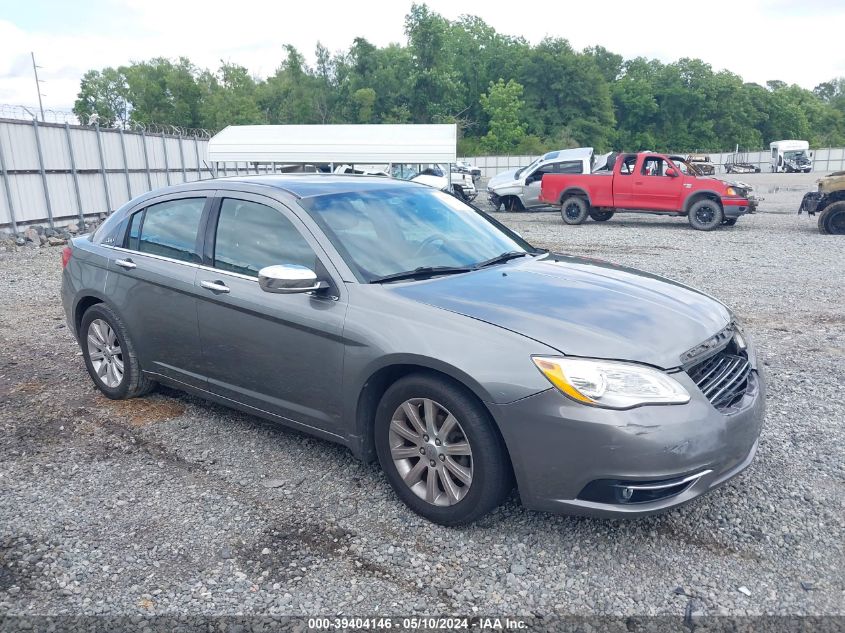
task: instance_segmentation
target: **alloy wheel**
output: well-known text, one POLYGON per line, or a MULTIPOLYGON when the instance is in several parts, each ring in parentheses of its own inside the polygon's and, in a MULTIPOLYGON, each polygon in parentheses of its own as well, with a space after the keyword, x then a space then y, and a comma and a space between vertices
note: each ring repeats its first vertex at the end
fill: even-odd
POLYGON ((89 325, 87 335, 87 349, 91 363, 98 378, 105 386, 113 389, 118 387, 123 380, 124 372, 124 365, 121 347, 114 330, 104 319, 95 319, 89 325))
POLYGON ((696 210, 696 219, 703 224, 708 224, 713 221, 715 214, 715 209, 711 206, 703 206, 696 210))
POLYGON ((574 220, 578 218, 581 212, 581 207, 576 203, 571 203, 566 206, 565 213, 568 218, 574 220))
POLYGON ((469 441, 460 423, 445 407, 431 399, 415 398, 403 402, 395 411, 391 419, 389 430, 389 447, 394 464, 402 480, 418 497, 431 504, 439 506, 448 506, 456 504, 464 498, 471 487, 473 475, 473 459, 469 441))

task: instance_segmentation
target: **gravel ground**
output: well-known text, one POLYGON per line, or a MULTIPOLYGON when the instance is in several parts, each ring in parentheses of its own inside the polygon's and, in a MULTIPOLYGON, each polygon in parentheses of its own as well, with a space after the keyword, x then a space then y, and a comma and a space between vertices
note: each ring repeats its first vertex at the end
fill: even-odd
POLYGON ((567 227, 554 212, 497 215, 538 245, 639 267, 700 287, 733 305, 760 349, 770 376, 768 413, 757 458, 749 470, 719 490, 667 515, 627 521, 572 518, 525 511, 514 495, 503 507, 471 528, 449 529, 429 524, 401 506, 376 466, 360 464, 344 449, 169 390, 128 402, 109 402, 93 389, 59 303, 59 248, 23 249, 0 258, 0 614, 542 614, 845 614, 843 483, 845 344, 842 283, 845 278, 842 238, 819 236, 814 221, 793 214, 813 176, 747 176, 766 199, 759 214, 739 220, 738 226, 701 234, 682 220, 632 215, 567 227))

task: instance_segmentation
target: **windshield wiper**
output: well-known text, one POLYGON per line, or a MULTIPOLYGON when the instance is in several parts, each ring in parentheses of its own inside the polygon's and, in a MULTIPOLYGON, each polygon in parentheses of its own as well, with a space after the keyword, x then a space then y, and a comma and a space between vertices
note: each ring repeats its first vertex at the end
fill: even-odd
POLYGON ((525 251, 509 251, 484 261, 478 263, 473 266, 473 269, 477 269, 501 263, 520 257, 529 255, 529 253, 525 251))
POLYGON ((378 277, 369 281, 370 284, 409 279, 422 279, 438 275, 456 274, 460 273, 469 272, 475 269, 475 267, 461 266, 463 267, 441 266, 424 266, 408 271, 404 271, 378 277))

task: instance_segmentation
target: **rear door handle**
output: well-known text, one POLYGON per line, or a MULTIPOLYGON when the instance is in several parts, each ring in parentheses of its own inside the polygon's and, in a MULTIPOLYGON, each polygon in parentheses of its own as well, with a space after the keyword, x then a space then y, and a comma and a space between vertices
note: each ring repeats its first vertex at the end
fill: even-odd
POLYGON ((201 281, 201 287, 212 291, 216 293, 221 293, 225 294, 230 292, 230 288, 220 281, 201 281))
POLYGON ((128 259, 119 259, 115 261, 115 264, 127 270, 131 270, 136 268, 137 266, 132 260, 127 258, 128 259))

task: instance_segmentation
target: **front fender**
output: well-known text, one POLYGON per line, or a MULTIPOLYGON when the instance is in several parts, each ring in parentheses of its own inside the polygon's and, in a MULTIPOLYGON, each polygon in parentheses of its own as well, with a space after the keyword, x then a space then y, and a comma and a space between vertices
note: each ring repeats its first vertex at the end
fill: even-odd
POLYGON ((520 185, 515 185, 511 184, 511 185, 495 187, 496 188, 490 188, 490 191, 500 198, 507 196, 518 196, 521 200, 525 189, 520 185))

